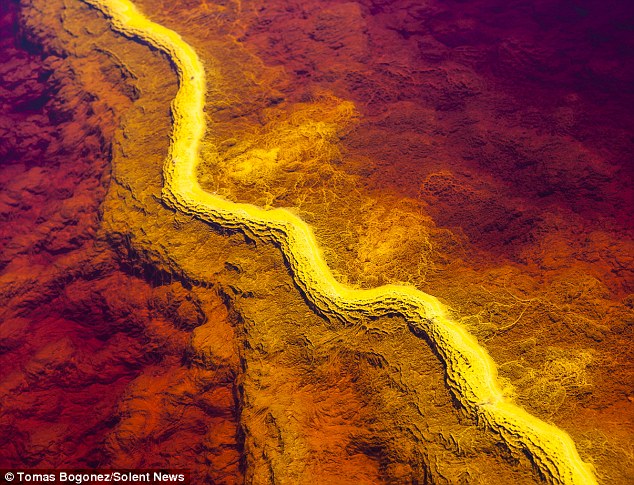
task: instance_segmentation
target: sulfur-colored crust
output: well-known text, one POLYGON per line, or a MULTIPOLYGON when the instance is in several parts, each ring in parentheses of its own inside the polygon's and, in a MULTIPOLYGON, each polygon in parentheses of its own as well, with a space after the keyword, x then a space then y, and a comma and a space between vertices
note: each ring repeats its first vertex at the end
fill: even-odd
POLYGON ((272 243, 280 248, 292 272, 294 280, 314 309, 326 317, 349 321, 397 314, 402 316, 416 335, 425 335, 446 366, 446 381, 456 398, 475 419, 498 433, 509 447, 527 452, 545 479, 553 483, 586 485, 597 483, 591 466, 582 461, 573 442, 567 433, 531 415, 504 396, 498 383, 496 365, 488 354, 462 326, 452 321, 446 308, 438 299, 409 286, 388 285, 368 290, 353 289, 338 282, 326 264, 310 227, 297 216, 284 209, 265 210, 249 204, 235 203, 204 191, 199 184, 196 175, 201 141, 205 133, 206 125, 203 109, 206 92, 206 81, 204 68, 195 51, 176 33, 149 20, 129 0, 82 0, 100 11, 109 18, 113 29, 127 36, 149 44, 166 53, 178 72, 179 89, 172 103, 173 124, 169 152, 164 167, 163 200, 173 208, 224 228, 242 231, 251 238, 272 243))

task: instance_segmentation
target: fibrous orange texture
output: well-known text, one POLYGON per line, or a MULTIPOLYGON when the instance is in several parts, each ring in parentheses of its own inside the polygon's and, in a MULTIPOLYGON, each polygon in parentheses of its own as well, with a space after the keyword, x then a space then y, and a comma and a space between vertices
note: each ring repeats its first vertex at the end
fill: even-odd
MULTIPOLYGON (((631 368, 627 348, 631 302, 631 223, 627 155, 631 147, 631 115, 625 109, 631 72, 617 67, 629 39, 618 27, 619 10, 599 14, 593 6, 576 9, 542 3, 527 5, 428 3, 195 3, 185 6, 139 1, 139 6, 151 19, 181 34, 208 67, 207 124, 198 178, 205 189, 231 200, 267 207, 289 207, 309 223, 337 280, 362 289, 404 281, 440 298, 457 321, 478 338, 496 362, 508 396, 532 414, 570 433, 583 459, 594 464, 599 482, 627 483, 631 433, 631 368), (611 32, 601 43, 592 39, 598 28, 611 32)), ((85 220, 54 228, 54 187, 32 189, 27 150, 17 155, 6 177, 7 193, 28 203, 6 210, 6 288, 8 342, 9 392, 34 397, 42 372, 37 367, 67 369, 89 345, 83 339, 96 334, 118 360, 134 359, 132 374, 119 370, 112 360, 91 359, 81 375, 51 371, 48 387, 63 398, 58 407, 74 417, 78 412, 65 400, 73 386, 89 388, 106 366, 122 390, 98 416, 100 433, 90 449, 91 464, 142 465, 197 463, 199 481, 320 481, 325 483, 442 482, 529 483, 543 478, 520 453, 505 449, 496 434, 476 426, 452 401, 444 381, 442 364, 398 318, 344 322, 319 319, 298 293, 279 254, 270 247, 189 219, 160 205, 162 164, 168 150, 171 121, 167 108, 176 91, 176 76, 166 76, 170 63, 141 45, 111 33, 104 18, 80 5, 35 2, 24 9, 24 36, 44 47, 48 62, 67 55, 61 79, 74 79, 89 99, 59 90, 51 99, 73 101, 74 120, 56 118, 42 97, 50 130, 65 130, 55 137, 83 153, 45 152, 59 167, 109 189, 81 192, 73 187, 59 197, 70 207, 87 207, 85 220), (37 295, 65 293, 42 313, 20 302, 30 300, 27 288, 37 295), (124 113, 123 126, 113 142, 112 178, 103 175, 117 115, 124 113), (92 123, 105 136, 99 147, 82 142, 92 123), (128 345, 112 345, 122 336, 135 339, 139 357, 124 357, 128 345), (101 266, 108 291, 81 283, 96 273, 101 266), (53 343, 36 338, 38 327, 47 336, 56 327, 61 338, 53 343), (229 310, 229 319, 213 305, 219 293, 229 310), (28 216, 38 231, 19 238, 28 216), (69 234, 85 224, 95 228, 79 239, 69 234), (59 259, 73 260, 83 271, 60 267, 59 259), (81 327, 56 323, 57 314, 81 327), (100 172, 91 156, 103 152, 100 172), (94 252, 80 258, 86 244, 94 252)), ((75 425, 49 425, 37 436, 23 409, 51 424, 51 409, 28 400, 16 400, 9 423, 18 433, 17 448, 33 447, 32 463, 75 463, 63 443, 87 434, 75 425)), ((25 126, 37 134, 45 124, 27 112, 25 126)), ((26 462, 21 452, 6 455, 10 463, 26 462)), ((17 138, 30 130, 11 129, 17 138)))

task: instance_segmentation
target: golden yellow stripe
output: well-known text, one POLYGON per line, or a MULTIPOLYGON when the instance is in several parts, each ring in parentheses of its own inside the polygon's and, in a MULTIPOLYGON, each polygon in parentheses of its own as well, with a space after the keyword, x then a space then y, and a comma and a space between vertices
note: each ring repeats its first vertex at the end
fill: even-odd
POLYGON ((196 175, 201 141, 205 133, 204 102, 206 91, 206 80, 204 68, 195 51, 177 33, 149 20, 129 0, 82 0, 108 16, 114 30, 160 49, 168 55, 178 73, 179 89, 172 103, 173 123, 169 153, 164 165, 163 199, 176 209, 221 226, 242 231, 250 236, 279 246, 291 269, 296 283, 319 313, 327 316, 348 320, 394 314, 402 315, 414 333, 425 333, 445 364, 447 384, 462 405, 475 419, 496 431, 513 450, 526 450, 547 480, 554 483, 587 485, 596 483, 592 467, 582 461, 570 436, 563 431, 531 415, 504 397, 498 383, 496 365, 483 347, 460 325, 450 319, 447 309, 438 299, 409 286, 388 285, 368 290, 354 289, 337 282, 325 262, 311 228, 297 216, 283 209, 265 210, 249 204, 235 203, 204 191, 199 184, 196 175))

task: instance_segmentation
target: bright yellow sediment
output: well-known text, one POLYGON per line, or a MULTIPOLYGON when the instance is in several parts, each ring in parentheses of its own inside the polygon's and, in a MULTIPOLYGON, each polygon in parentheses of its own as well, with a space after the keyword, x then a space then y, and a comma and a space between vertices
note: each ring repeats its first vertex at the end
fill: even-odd
POLYGON ((496 365, 488 354, 464 328, 450 319, 447 309, 438 299, 409 286, 388 285, 368 290, 353 289, 337 282, 326 264, 310 227, 294 214, 283 209, 265 210, 249 204, 235 203, 204 191, 199 184, 196 175, 201 141, 205 133, 204 104, 206 81, 204 68, 195 51, 176 33, 147 19, 129 0, 82 0, 102 11, 109 19, 113 28, 126 36, 148 43, 167 54, 178 72, 179 89, 172 103, 173 125, 169 153, 164 166, 163 199, 176 209, 223 227, 242 231, 251 237, 279 245, 291 269, 296 283, 317 311, 326 316, 347 321, 390 314, 402 315, 414 333, 426 336, 445 364, 447 383, 458 400, 477 420, 496 431, 512 449, 527 451, 543 476, 550 482, 585 485, 597 483, 591 467, 582 461, 569 435, 556 427, 536 418, 504 397, 498 383, 496 365))

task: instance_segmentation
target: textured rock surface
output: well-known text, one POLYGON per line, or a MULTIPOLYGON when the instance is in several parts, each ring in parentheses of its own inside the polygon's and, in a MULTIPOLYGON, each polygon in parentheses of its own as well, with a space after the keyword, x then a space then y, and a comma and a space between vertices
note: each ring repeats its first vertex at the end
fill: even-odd
MULTIPOLYGON (((477 22, 485 15, 430 4, 425 8, 375 4, 331 4, 320 10, 308 4, 235 9, 233 5, 191 4, 188 9, 152 7, 156 20, 182 33, 222 77, 206 106, 215 123, 214 141, 222 162, 202 168, 206 186, 234 199, 265 205, 292 205, 314 225, 328 262, 353 283, 366 287, 389 281, 409 281, 442 298, 486 344, 525 407, 568 430, 607 483, 627 483, 628 408, 627 323, 631 282, 623 175, 629 118, 609 96, 594 101, 580 89, 600 73, 613 98, 629 73, 610 71, 610 52, 603 43, 604 62, 567 97, 574 69, 553 70, 552 57, 529 31, 493 50, 495 37, 508 37, 510 30, 477 22), (545 63, 550 87, 541 90, 535 62, 545 63), (287 73, 260 63, 254 52, 268 63, 286 66, 287 73), (311 141, 293 153, 298 138, 311 141), (217 35, 198 29, 202 21, 217 35), (550 101, 543 94, 559 88, 550 101), (493 52, 501 60, 487 64, 493 52), (506 79, 523 80, 500 85, 506 79)), ((191 284, 216 284, 239 313, 234 341, 228 328, 219 340, 202 328, 225 317, 198 319, 196 305, 185 305, 179 314, 167 302, 153 306, 170 329, 195 330, 185 355, 200 366, 233 361, 222 342, 236 342, 242 357, 238 383, 248 479, 318 477, 356 482, 469 480, 494 483, 535 480, 523 460, 511 467, 493 439, 456 413, 442 381, 442 369, 416 338, 400 333, 401 321, 363 321, 350 327, 314 317, 296 292, 277 253, 234 236, 222 236, 157 204, 169 128, 167 107, 175 91, 174 79, 165 78, 166 62, 111 35, 89 14, 70 5, 63 28, 78 36, 88 30, 106 50, 96 64, 88 65, 87 48, 62 29, 45 43, 74 51, 69 62, 93 93, 119 110, 139 98, 115 146, 115 176, 103 212, 107 236, 127 270, 145 268, 128 287, 161 286, 173 275, 191 284), (193 351, 207 342, 215 350, 193 351)), ((149 464, 155 459, 146 439, 174 417, 172 389, 182 396, 202 393, 205 378, 161 373, 170 366, 148 362, 153 371, 121 384, 133 397, 119 400, 123 422, 104 441, 114 460, 133 448, 149 464)), ((58 345, 33 348, 29 377, 63 364, 78 345, 63 339, 58 345)), ((202 442, 209 449, 232 449, 231 412, 224 412, 202 442)), ((99 248, 78 263, 82 269, 101 266, 120 271, 99 248)), ((9 347, 29 334, 25 321, 9 319, 9 347)), ((549 4, 541 4, 530 18, 565 37, 566 30, 548 26, 549 4)), ((134 304, 109 292, 110 307, 143 309, 145 296, 134 304)), ((236 460, 217 452, 206 456, 211 470, 236 460)), ((181 433, 200 432, 195 412, 183 421, 181 433)), ((8 178, 19 193, 36 173, 8 178)), ((120 327, 99 323, 115 335, 143 323, 121 322, 120 327)), ((58 16, 33 14, 32 29, 58 16)), ((572 41, 565 52, 580 65, 589 63, 575 55, 572 41)), ((174 453, 187 456, 175 432, 174 453)), ((19 271, 8 272, 12 294, 19 271)), ((190 301, 214 301, 210 292, 190 301)), ((55 244, 70 252, 65 235, 55 244)), ((223 396, 207 399, 222 409, 223 396)), ((85 316, 90 309, 83 303, 76 312, 85 316)), ((67 428, 56 436, 70 436, 77 431, 67 428)), ((154 349, 147 335, 139 341, 154 349)), ((38 276, 24 277, 27 287, 38 276)))
POLYGON ((2 30, 3 56, 0 84, 3 106, 1 155, 2 212, 1 235, 2 246, 0 364, 3 370, 0 382, 0 467, 188 467, 198 483, 240 482, 235 378, 239 365, 235 348, 231 345, 233 331, 225 305, 213 290, 187 288, 137 259, 122 246, 115 254, 100 226, 100 209, 110 177, 110 140, 120 119, 117 115, 129 106, 135 92, 119 85, 124 74, 105 51, 97 63, 79 58, 71 65, 39 16, 51 14, 34 8, 25 11, 23 32, 17 32, 17 4, 3 4, 2 30), (199 337, 211 326, 222 342, 199 337), (93 75, 92 81, 80 78, 87 72, 93 75), (108 95, 88 89, 99 87, 108 95))

